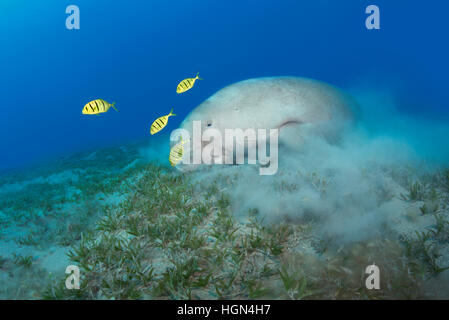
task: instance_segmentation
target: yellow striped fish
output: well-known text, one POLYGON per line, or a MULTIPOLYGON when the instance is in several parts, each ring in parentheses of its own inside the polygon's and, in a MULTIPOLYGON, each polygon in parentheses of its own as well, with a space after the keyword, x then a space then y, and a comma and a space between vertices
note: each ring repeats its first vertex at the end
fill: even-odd
POLYGON ((184 144, 188 141, 183 141, 181 137, 181 141, 172 148, 171 148, 169 157, 169 161, 172 166, 176 166, 182 159, 184 154, 184 144))
POLYGON ((179 94, 189 90, 194 86, 195 82, 197 79, 202 80, 204 79, 198 78, 199 74, 198 72, 195 78, 188 78, 180 82, 177 87, 177 93, 179 94))
POLYGON ((111 104, 102 99, 97 99, 90 102, 85 105, 82 111, 83 114, 87 114, 89 115, 93 114, 98 115, 98 114, 107 112, 111 107, 117 111, 119 111, 114 107, 115 103, 115 102, 111 104))
POLYGON ((155 120, 152 124, 150 129, 151 135, 152 135, 158 132, 163 129, 166 125, 170 116, 176 116, 176 114, 173 114, 173 109, 172 109, 169 114, 161 117, 155 120))

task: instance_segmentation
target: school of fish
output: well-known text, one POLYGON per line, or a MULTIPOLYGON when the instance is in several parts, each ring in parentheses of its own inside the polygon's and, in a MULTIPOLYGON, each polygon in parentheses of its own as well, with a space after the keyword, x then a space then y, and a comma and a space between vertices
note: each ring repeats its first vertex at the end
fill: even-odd
MULTIPOLYGON (((111 104, 102 99, 97 99, 87 103, 83 108, 82 114, 91 115, 98 115, 107 112, 111 107, 115 110, 118 111, 115 107, 115 101, 111 104)), ((182 159, 184 154, 184 144, 187 142, 182 140, 172 148, 171 148, 169 156, 169 161, 172 166, 176 166, 182 159)), ((162 130, 167 124, 170 116, 176 116, 176 114, 173 114, 173 107, 169 114, 160 117, 155 120, 150 127, 150 132, 152 136, 162 130)), ((192 89, 197 79, 198 80, 204 80, 200 78, 198 72, 195 78, 187 78, 181 81, 178 85, 176 90, 178 94, 180 94, 192 89)))

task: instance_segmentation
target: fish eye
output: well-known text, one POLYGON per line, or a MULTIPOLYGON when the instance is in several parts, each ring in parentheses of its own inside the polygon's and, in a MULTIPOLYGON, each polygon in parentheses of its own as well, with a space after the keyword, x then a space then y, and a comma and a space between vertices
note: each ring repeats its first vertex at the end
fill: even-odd
POLYGON ((212 122, 210 120, 207 124, 207 127, 211 127, 212 126, 212 122))

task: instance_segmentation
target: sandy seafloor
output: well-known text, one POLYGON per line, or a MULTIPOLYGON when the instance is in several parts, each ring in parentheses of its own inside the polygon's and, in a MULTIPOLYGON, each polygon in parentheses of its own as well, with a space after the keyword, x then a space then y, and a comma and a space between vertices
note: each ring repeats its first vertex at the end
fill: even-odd
POLYGON ((444 270, 449 264, 449 172, 441 168, 424 169, 382 160, 364 165, 358 159, 350 165, 318 167, 314 172, 307 165, 291 166, 291 160, 273 177, 259 177, 254 167, 232 166, 189 173, 182 173, 154 159, 153 147, 146 142, 81 153, 22 169, 3 173, 0 179, 0 299, 218 299, 408 299, 449 298, 449 271, 444 270), (77 293, 64 289, 65 269, 70 263, 81 267, 82 289, 77 293), (373 263, 381 269, 381 290, 366 290, 364 268, 373 263), (356 187, 344 187, 359 180, 356 187))
POLYGON ((97 184, 99 179, 110 177, 128 164, 123 147, 100 151, 101 158, 97 158, 97 152, 83 153, 57 159, 3 174, 0 191, 1 206, 0 213, 0 278, 2 299, 42 299, 42 291, 53 277, 64 273, 67 266, 71 264, 67 256, 70 244, 80 239, 81 233, 89 224, 93 224, 100 215, 101 207, 108 204, 117 204, 123 197, 119 194, 103 195, 100 190, 91 189, 92 193, 83 195, 79 183, 97 184), (17 257, 26 257, 32 259, 32 267, 20 267, 12 261, 17 261, 17 257), (102 167, 112 171, 103 176, 98 170, 102 167))

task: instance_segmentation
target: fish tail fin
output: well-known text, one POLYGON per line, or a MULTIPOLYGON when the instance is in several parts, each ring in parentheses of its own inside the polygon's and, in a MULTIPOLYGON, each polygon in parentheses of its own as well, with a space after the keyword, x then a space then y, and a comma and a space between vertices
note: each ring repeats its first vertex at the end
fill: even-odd
POLYGON ((172 108, 168 116, 175 116, 177 115, 173 113, 173 108, 172 108))
POLYGON ((115 103, 114 101, 111 105, 111 106, 114 110, 118 112, 117 108, 115 107, 115 103))
POLYGON ((199 72, 198 72, 195 79, 202 80, 204 79, 200 78, 199 77, 199 72))

